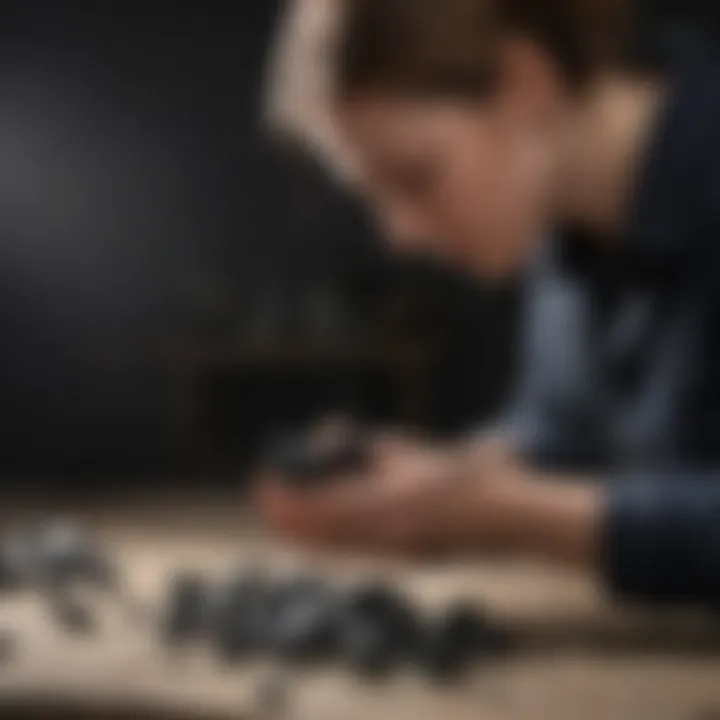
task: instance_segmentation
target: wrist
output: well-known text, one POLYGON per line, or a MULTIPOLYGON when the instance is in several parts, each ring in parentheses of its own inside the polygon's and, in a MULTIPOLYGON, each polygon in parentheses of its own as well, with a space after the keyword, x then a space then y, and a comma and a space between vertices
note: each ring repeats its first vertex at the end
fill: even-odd
POLYGON ((537 555, 545 559, 586 568, 595 567, 600 554, 600 531, 603 502, 603 489, 588 478, 569 478, 524 471, 520 471, 512 482, 512 498, 509 502, 507 542, 510 550, 517 553, 537 555))

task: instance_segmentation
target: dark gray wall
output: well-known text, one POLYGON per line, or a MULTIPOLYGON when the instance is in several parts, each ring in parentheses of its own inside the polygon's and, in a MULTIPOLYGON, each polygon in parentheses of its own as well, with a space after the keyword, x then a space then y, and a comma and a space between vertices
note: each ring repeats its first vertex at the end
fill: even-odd
MULTIPOLYGON (((262 284, 289 285, 337 262, 361 269, 365 277, 388 270, 360 213, 331 191, 319 175, 288 164, 272 152, 258 129, 257 116, 261 63, 277 7, 271 0, 245 0, 236 3, 8 2, 0 10, 0 378, 0 469, 8 478, 32 474, 100 476, 109 472, 156 474, 168 468, 169 387, 161 348, 169 330, 188 319, 188 289, 207 276, 216 287, 229 287, 241 308, 262 284)), ((436 384, 433 424, 438 429, 457 429, 489 414, 502 397, 513 367, 514 293, 485 293, 470 281, 440 272, 426 278, 429 300, 439 308, 448 337, 436 384)), ((646 18, 671 12, 718 19, 717 2, 646 1, 646 18)), ((250 419, 257 408, 244 408, 250 419)))
MULTIPOLYGON (((6 475, 53 474, 157 473, 167 468, 169 415, 167 374, 161 350, 169 329, 187 319, 187 290, 203 276, 229 287, 241 306, 262 283, 290 284, 338 258, 371 272, 382 264, 363 218, 343 199, 335 195, 320 176, 284 163, 262 137, 257 120, 260 72, 267 38, 278 8, 268 0, 247 0, 235 3, 7 3, 0 24, 0 337, 4 346, 0 368, 1 469, 6 475)), ((460 426, 494 406, 508 366, 505 349, 511 298, 496 299, 497 310, 489 313, 487 298, 466 282, 440 274, 428 281, 452 328, 438 384, 435 423, 440 427, 460 426)))

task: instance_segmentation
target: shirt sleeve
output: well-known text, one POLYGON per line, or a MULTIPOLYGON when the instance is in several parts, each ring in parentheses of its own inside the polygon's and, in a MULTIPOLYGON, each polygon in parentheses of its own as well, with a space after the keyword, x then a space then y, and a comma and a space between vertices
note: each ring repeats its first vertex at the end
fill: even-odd
POLYGON ((490 430, 509 439, 521 456, 534 465, 557 469, 586 468, 595 461, 596 450, 591 433, 578 432, 576 418, 568 416, 558 398, 558 391, 565 392, 569 376, 578 377, 582 372, 583 357, 569 347, 569 338, 582 336, 583 298, 571 294, 558 275, 552 242, 547 242, 532 267, 524 284, 523 311, 520 331, 519 354, 516 380, 508 402, 493 423, 490 430))
MULTIPOLYGON (((708 459, 706 471, 683 467, 671 472, 626 473, 612 479, 609 488, 602 532, 602 570, 607 586, 616 596, 656 603, 689 603, 720 610, 720 467, 708 459)), ((716 242, 720 228, 706 236, 711 251, 704 264, 714 291, 709 294, 706 312, 710 313, 708 323, 715 330, 705 347, 706 373, 720 373, 720 291, 715 292, 717 274, 720 269, 720 251, 716 242)), ((715 453, 717 438, 715 434, 720 425, 720 375, 711 381, 701 401, 705 403, 704 436, 700 441, 710 459, 715 453)), ((720 182, 714 186, 718 196, 709 215, 720 218, 720 182)))
POLYGON ((650 475, 617 478, 610 486, 602 538, 603 556, 603 572, 609 588, 616 596, 659 603, 685 601, 717 606, 720 600, 720 473, 685 472, 666 476, 650 475))
MULTIPOLYGON (((716 608, 720 605, 720 470, 704 472, 681 468, 671 473, 621 473, 614 477, 603 476, 607 489, 601 534, 601 573, 605 586, 613 596, 655 604, 692 602, 716 608)), ((591 471, 601 467, 585 461, 592 454, 578 442, 578 436, 553 401, 558 361, 555 353, 562 342, 563 327, 558 325, 558 309, 546 301, 555 283, 547 265, 540 264, 527 282, 519 375, 511 401, 492 429, 509 438, 523 455, 536 465, 546 464, 556 469, 582 469, 591 471)))

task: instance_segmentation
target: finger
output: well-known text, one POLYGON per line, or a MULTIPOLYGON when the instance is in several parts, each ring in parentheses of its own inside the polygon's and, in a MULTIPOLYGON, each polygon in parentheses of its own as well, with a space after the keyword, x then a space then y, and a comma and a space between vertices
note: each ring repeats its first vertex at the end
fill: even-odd
POLYGON ((296 520, 293 529, 301 533, 300 539, 317 545, 366 551, 375 553, 410 554, 425 553, 436 540, 433 533, 433 516, 437 509, 437 501, 428 502, 423 483, 419 483, 417 476, 412 482, 400 476, 392 477, 373 476, 315 494, 306 499, 307 505, 303 507, 296 505, 293 511, 296 520))
POLYGON ((264 519, 275 532, 295 538, 300 539, 312 533, 312 526, 307 523, 313 522, 305 510, 308 498, 303 498, 300 493, 290 487, 280 477, 267 477, 257 493, 257 504, 264 519))
POLYGON ((379 474, 392 473, 391 468, 402 458, 411 452, 414 446, 411 442, 399 429, 387 429, 377 433, 369 441, 369 451, 371 465, 379 474))
POLYGON ((321 533, 328 521, 325 516, 329 514, 326 509, 321 511, 318 501, 322 493, 317 489, 298 490, 283 482, 281 478, 268 478, 264 484, 259 495, 259 506, 264 517, 274 529, 297 539, 301 539, 321 533))
POLYGON ((441 547, 431 532, 418 531, 418 524, 427 531, 421 503, 419 511, 416 503, 407 503, 402 496, 387 490, 387 485, 380 482, 377 490, 365 487, 360 480, 355 485, 333 490, 333 492, 300 496, 284 493, 274 498, 277 503, 272 511, 274 528, 297 542, 314 549, 350 550, 379 555, 410 557, 439 551, 441 547))
POLYGON ((267 493, 266 510, 274 526, 300 540, 339 545, 362 545, 368 542, 383 523, 387 509, 383 484, 372 482, 366 477, 349 480, 333 486, 307 493, 299 493, 283 488, 270 488, 267 493))

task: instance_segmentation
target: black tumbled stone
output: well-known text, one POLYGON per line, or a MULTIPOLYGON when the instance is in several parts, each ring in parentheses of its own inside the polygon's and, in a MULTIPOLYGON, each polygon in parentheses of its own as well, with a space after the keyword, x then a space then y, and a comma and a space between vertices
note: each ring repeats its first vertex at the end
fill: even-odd
POLYGON ((468 605, 457 605, 448 609, 440 618, 434 619, 426 623, 418 653, 418 661, 431 675, 439 679, 451 679, 460 675, 475 663, 495 656, 506 647, 506 634, 498 628, 492 626, 480 611, 468 605))
POLYGON ((95 615, 92 611, 89 606, 77 600, 69 598, 52 598, 50 601, 50 612, 55 623, 66 632, 75 635, 89 635, 94 633, 97 629, 97 624, 95 615))
POLYGON ((167 605, 163 619, 162 633, 166 641, 173 645, 199 639, 208 628, 212 588, 200 574, 185 573, 174 577, 168 596, 167 605))
POLYGON ((245 659, 268 649, 271 637, 272 597, 271 589, 265 580, 252 574, 239 573, 230 578, 219 591, 213 616, 212 627, 212 643, 216 653, 222 661, 232 663, 245 659))
POLYGON ((338 646, 341 657, 352 667, 364 673, 377 674, 387 671, 409 656, 417 641, 418 623, 414 610, 406 601, 386 586, 374 585, 353 590, 347 595, 342 611, 338 633, 338 646))
POLYGON ((310 578, 302 578, 295 581, 283 584, 276 590, 273 604, 271 628, 272 638, 272 650, 285 660, 313 660, 328 657, 336 648, 339 607, 337 595, 329 586, 310 578))
POLYGON ((286 482, 297 488, 309 488, 327 481, 360 472, 367 466, 367 447, 362 434, 354 428, 348 428, 333 435, 332 441, 320 442, 313 438, 311 433, 297 433, 280 436, 268 445, 265 455, 266 465, 277 472, 286 482))

